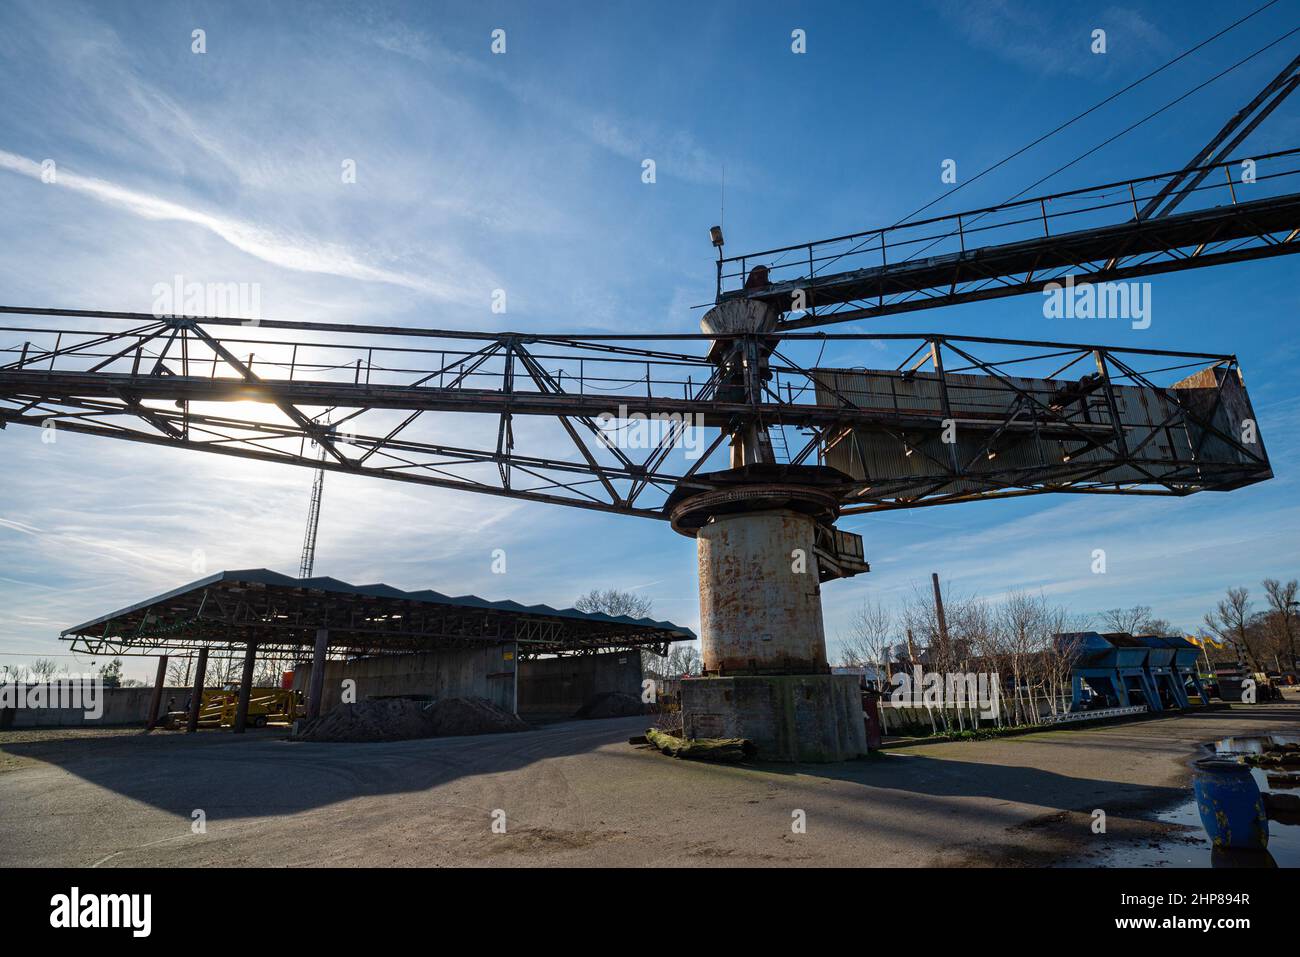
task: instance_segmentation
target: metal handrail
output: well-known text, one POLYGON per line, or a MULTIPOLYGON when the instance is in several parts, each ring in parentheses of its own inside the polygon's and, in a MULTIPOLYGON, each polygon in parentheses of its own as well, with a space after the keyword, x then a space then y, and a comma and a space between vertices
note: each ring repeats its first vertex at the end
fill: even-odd
MULTIPOLYGON (((1053 235, 1051 224, 1065 218, 1119 208, 1131 209, 1134 215, 1113 225, 1140 220, 1140 203, 1159 191, 1145 192, 1153 185, 1187 173, 1225 169, 1227 183, 1206 181, 1193 189, 1192 194, 1227 188, 1231 205, 1240 202, 1228 169, 1249 160, 1259 163, 1269 160, 1300 156, 1300 147, 1249 157, 1239 157, 1199 167, 1102 184, 995 205, 818 240, 719 258, 716 263, 718 296, 729 279, 745 280, 752 265, 766 265, 771 270, 806 269, 810 279, 827 264, 849 257, 878 256, 881 263, 899 264, 899 258, 888 256, 889 251, 929 243, 922 251, 943 240, 956 238, 964 253, 969 236, 1031 223, 1042 223, 1041 235, 1053 235), (1085 195, 1108 201, 1081 207, 1049 210, 1049 205, 1085 195), (1024 216, 975 227, 972 222, 990 215, 1023 210, 1024 216), (786 263, 767 264, 758 260, 795 252, 801 253, 786 263), (919 236, 910 233, 907 238, 889 240, 903 231, 939 226, 919 236), (858 241, 855 248, 845 251, 830 250, 830 246, 858 241)), ((1299 167, 1257 175, 1254 184, 1300 175, 1299 167)), ((911 261, 917 253, 900 260, 911 261)))

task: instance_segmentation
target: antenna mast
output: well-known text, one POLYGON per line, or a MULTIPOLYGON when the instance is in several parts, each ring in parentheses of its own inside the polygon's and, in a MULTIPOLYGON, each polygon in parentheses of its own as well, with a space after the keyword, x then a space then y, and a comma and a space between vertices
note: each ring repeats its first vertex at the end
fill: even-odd
MULTIPOLYGON (((313 576, 314 556, 319 522, 324 473, 323 469, 317 468, 315 472, 304 541, 300 561, 299 578, 305 579, 313 576)), ((318 459, 323 460, 325 453, 324 447, 320 445, 318 459)))

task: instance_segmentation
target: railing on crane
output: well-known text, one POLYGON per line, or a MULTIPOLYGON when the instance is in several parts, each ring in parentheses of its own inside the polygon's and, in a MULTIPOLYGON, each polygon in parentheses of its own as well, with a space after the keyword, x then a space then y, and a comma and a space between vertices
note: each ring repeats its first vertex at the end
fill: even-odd
POLYGON ((789 329, 1034 291, 1069 274, 1084 279, 1122 278, 1300 251, 1300 149, 1291 149, 1042 196, 815 241, 720 258, 716 264, 717 299, 748 298, 770 302, 782 311, 803 311, 780 326, 789 329), (1143 208, 1194 172, 1196 184, 1186 188, 1182 213, 1152 219, 1143 208))

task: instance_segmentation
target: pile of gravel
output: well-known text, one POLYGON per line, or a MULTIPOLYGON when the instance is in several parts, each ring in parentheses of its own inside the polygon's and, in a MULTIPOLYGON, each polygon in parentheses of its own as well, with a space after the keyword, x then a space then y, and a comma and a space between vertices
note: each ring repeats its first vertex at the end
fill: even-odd
POLYGON ((527 730, 528 726, 516 716, 481 698, 448 698, 434 703, 406 698, 370 699, 351 704, 341 704, 315 719, 301 722, 293 739, 314 742, 372 742, 527 730))
POLYGON ((439 736, 455 736, 526 731, 530 727, 517 716, 480 697, 457 697, 438 701, 429 706, 426 712, 430 720, 433 734, 439 736))
POLYGON ((620 717, 646 714, 646 707, 638 696, 621 692, 607 692, 594 695, 574 714, 574 718, 587 719, 620 717))

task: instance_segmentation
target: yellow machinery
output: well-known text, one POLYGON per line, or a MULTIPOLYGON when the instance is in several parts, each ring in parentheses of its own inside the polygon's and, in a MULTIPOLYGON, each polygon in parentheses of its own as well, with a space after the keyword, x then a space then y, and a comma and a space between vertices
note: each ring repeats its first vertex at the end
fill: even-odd
MULTIPOLYGON (((271 723, 288 724, 305 713, 300 692, 271 687, 263 688, 251 688, 248 710, 248 724, 254 727, 264 727, 271 723)), ((210 727, 233 727, 240 692, 237 684, 229 684, 220 690, 204 691, 199 713, 199 725, 210 727)))

